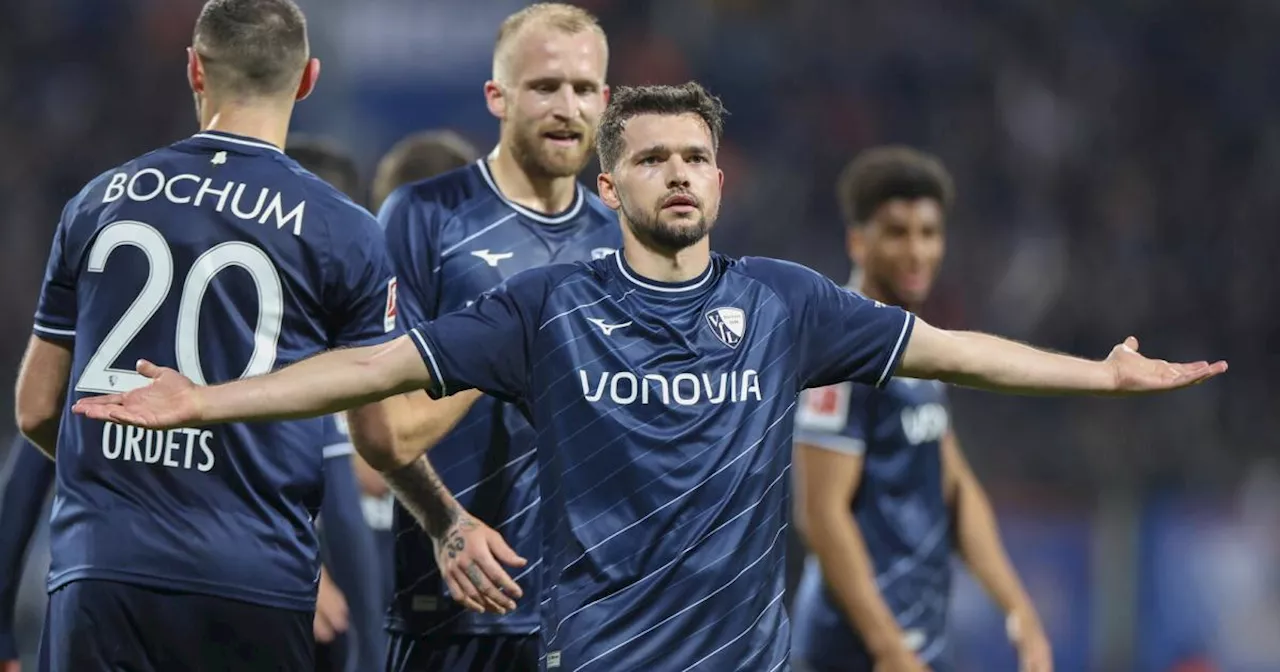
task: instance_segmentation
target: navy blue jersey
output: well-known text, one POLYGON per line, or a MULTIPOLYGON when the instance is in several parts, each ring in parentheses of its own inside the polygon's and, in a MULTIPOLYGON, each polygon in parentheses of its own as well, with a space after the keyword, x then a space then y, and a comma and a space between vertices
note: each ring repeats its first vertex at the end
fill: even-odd
POLYGON ((84 395, 131 390, 148 382, 132 369, 140 356, 176 369, 197 382, 212 384, 267 372, 326 349, 381 341, 393 330, 394 283, 381 230, 372 216, 268 143, 208 131, 137 158, 96 178, 66 205, 54 239, 35 320, 37 337, 75 342, 70 388, 58 439, 56 495, 51 523, 50 590, 82 578, 108 579, 180 591, 198 592, 291 609, 312 610, 318 572, 316 539, 311 519, 322 495, 321 419, 152 431, 93 420, 69 412, 73 402, 84 395))
MULTIPOLYGON (((907 645, 936 670, 945 670, 946 626, 951 583, 951 515, 945 500, 941 440, 948 430, 949 416, 944 384, 940 382, 899 378, 880 389, 849 383, 805 391, 797 415, 796 441, 823 449, 863 456, 863 473, 850 510, 859 527, 876 573, 876 584, 905 634, 907 645)), ((828 593, 817 561, 807 562, 794 607, 796 654, 817 665, 840 668, 841 663, 867 652, 833 596, 828 593)))
POLYGON ((603 260, 527 271, 465 309, 417 326, 410 333, 432 374, 431 394, 438 396, 474 387, 518 405, 536 427, 544 536, 542 622, 546 669, 599 670, 638 669, 778 670, 786 667, 790 629, 783 604, 792 420, 800 389, 849 379, 881 384, 893 373, 915 320, 908 312, 865 300, 804 267, 765 258, 734 260, 715 254, 706 273, 687 283, 642 281, 617 253, 603 260))
POLYGON ((18 659, 14 628, 15 608, 29 543, 45 510, 45 505, 55 474, 55 465, 41 451, 19 435, 13 440, 4 484, 0 486, 0 661, 18 659))
MULTIPOLYGON (((464 307, 520 271, 559 262, 587 260, 612 254, 622 241, 616 215, 579 184, 571 207, 555 216, 541 215, 502 197, 483 158, 473 164, 394 191, 380 213, 397 276, 399 308, 407 325, 431 319, 464 307)), ((456 428, 431 450, 431 458, 442 479, 466 509, 502 533, 515 550, 531 563, 515 578, 528 598, 511 615, 479 615, 465 610, 447 596, 435 562, 432 543, 408 513, 397 506, 396 589, 389 623, 393 629, 413 634, 527 634, 537 631, 541 544, 537 519, 539 499, 533 430, 518 409, 487 396, 477 402, 456 428)))

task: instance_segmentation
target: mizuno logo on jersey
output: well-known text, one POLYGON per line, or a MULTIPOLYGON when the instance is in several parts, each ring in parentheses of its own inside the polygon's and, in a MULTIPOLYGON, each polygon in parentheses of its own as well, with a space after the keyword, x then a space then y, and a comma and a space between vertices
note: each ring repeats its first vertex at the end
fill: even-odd
POLYGON ((600 318, 587 318, 589 322, 597 326, 605 336, 609 336, 617 329, 627 327, 632 325, 632 321, 616 324, 609 324, 604 320, 600 318))
POLYGON ((499 262, 513 257, 513 252, 494 253, 487 249, 478 250, 472 251, 471 254, 481 259, 487 264, 492 267, 497 267, 499 262))
POLYGON ((716 373, 680 373, 670 377, 662 374, 638 374, 630 372, 605 372, 590 374, 584 370, 578 370, 585 400, 595 403, 607 400, 620 405, 653 404, 692 406, 701 403, 717 404, 761 401, 760 378, 756 369, 716 373))
POLYGON ((602 247, 592 249, 590 253, 592 261, 602 259, 611 255, 617 251, 615 248, 602 247))
POLYGON ((743 338, 746 326, 745 312, 739 308, 727 307, 722 307, 711 310, 706 314, 706 318, 713 332, 717 338, 732 348, 736 348, 743 338))

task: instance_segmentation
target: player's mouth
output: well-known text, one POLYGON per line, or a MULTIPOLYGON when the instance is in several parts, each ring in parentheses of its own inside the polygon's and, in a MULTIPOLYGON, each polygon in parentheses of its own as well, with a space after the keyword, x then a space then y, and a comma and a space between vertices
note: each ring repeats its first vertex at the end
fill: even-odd
POLYGON ((570 147, 576 147, 581 141, 582 137, 582 133, 566 129, 545 132, 542 134, 545 139, 555 146, 570 147))
POLYGON ((931 283, 931 274, 924 272, 905 272, 899 276, 899 285, 904 290, 913 293, 921 293, 926 292, 931 283))
POLYGON ((697 210, 698 206, 698 202, 696 198, 687 194, 675 194, 662 201, 662 209, 668 209, 683 213, 691 212, 697 210))

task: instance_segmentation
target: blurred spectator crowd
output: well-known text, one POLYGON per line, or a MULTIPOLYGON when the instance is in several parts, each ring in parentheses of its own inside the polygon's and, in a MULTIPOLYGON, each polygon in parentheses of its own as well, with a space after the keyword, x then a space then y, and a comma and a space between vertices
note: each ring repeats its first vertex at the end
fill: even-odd
MULTIPOLYGON (((599 15, 612 41, 610 79, 615 85, 698 79, 723 98, 731 113, 722 154, 727 196, 715 246, 731 254, 767 254, 800 261, 842 280, 849 272, 832 184, 839 169, 858 149, 887 142, 910 143, 941 155, 960 187, 943 277, 926 318, 947 326, 987 330, 1098 358, 1130 333, 1139 336, 1145 350, 1172 358, 1227 358, 1234 367, 1224 378, 1186 393, 1139 402, 1008 399, 974 393, 956 394, 958 427, 975 464, 991 485, 1028 483, 1087 494, 1102 486, 1158 486, 1213 490, 1236 485, 1280 434, 1275 377, 1280 358, 1269 357, 1280 321, 1275 293, 1280 191, 1267 184, 1280 170, 1280 45, 1280 4, 1253 0, 879 0, 855 3, 820 0, 593 0, 581 3, 599 15)), ((12 372, 26 339, 50 238, 62 205, 89 178, 119 162, 196 130, 183 72, 196 0, 10 0, 0 27, 0 283, 0 314, 8 316, 0 336, 0 358, 12 372)), ((318 98, 303 104, 297 127, 337 138, 359 154, 365 166, 411 124, 452 125, 484 147, 497 129, 481 104, 480 88, 493 34, 467 15, 476 4, 457 0, 303 0, 325 69, 318 98), (376 59, 413 17, 471 27, 449 47, 476 65, 451 75, 407 58, 376 59), (333 101, 359 95, 363 68, 373 67, 383 87, 464 96, 423 113, 383 99, 333 101), (343 62, 354 40, 365 60, 343 62)), ((490 10, 498 17, 520 2, 497 2, 490 10)))

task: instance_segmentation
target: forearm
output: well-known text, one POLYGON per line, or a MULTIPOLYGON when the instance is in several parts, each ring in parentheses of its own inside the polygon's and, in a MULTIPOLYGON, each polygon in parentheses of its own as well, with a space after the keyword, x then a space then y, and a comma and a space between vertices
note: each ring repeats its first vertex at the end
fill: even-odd
POLYGON ((941 380, 953 384, 989 390, 1024 394, 1111 393, 1117 391, 1117 380, 1114 369, 1107 363, 1051 352, 990 335, 974 332, 949 332, 930 327, 914 333, 898 375, 941 380))
POLYGON ((266 375, 205 388, 201 392, 201 418, 206 423, 314 417, 373 402, 394 394, 425 386, 429 377, 416 352, 406 353, 404 349, 413 350, 413 346, 402 338, 382 345, 338 350, 323 353, 266 375))
POLYGON ((363 460, 376 471, 383 472, 395 469, 409 463, 440 441, 463 417, 481 393, 469 391, 439 400, 431 400, 424 391, 417 390, 349 411, 347 418, 352 441, 363 460))
POLYGON ((993 510, 985 493, 979 484, 971 483, 959 488, 954 504, 957 529, 957 550, 972 574, 1006 614, 1018 613, 1020 618, 1038 619, 1030 600, 1005 551, 993 510))
POLYGON ((389 487, 401 503, 433 539, 443 540, 448 529, 463 515, 463 511, 436 473, 424 453, 404 466, 382 473, 389 487))
POLYGON ((806 532, 807 541, 820 563, 825 581, 846 617, 854 626, 873 655, 878 657, 895 648, 903 645, 903 634, 892 612, 885 602, 875 582, 875 572, 860 531, 846 508, 841 511, 810 514, 806 532))
POLYGON ((23 435, 43 458, 50 461, 56 460, 56 451, 60 427, 60 417, 55 416, 43 421, 21 425, 23 435))

